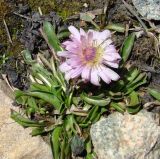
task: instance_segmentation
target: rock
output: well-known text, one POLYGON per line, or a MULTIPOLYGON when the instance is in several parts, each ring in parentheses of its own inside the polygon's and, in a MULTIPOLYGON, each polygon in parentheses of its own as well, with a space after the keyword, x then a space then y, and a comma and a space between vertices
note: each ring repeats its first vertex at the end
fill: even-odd
POLYGON ((98 157, 98 159, 160 159, 160 126, 157 125, 153 118, 153 114, 143 110, 144 111, 142 111, 135 115, 131 115, 127 113, 123 115, 117 112, 114 113, 108 116, 108 118, 104 118, 99 121, 93 125, 91 127, 91 132, 90 130, 91 137, 94 147, 94 149, 98 157))
POLYGON ((160 0, 132 0, 133 3, 136 8, 140 14, 150 20, 152 19, 155 20, 160 20, 160 0))
POLYGON ((11 94, 8 95, 9 91, 9 88, 5 86, 1 80, 0 81, 0 159, 52 159, 52 153, 50 147, 47 143, 45 143, 41 137, 31 137, 30 132, 32 131, 29 128, 25 129, 21 126, 14 122, 10 117, 10 108, 15 109, 12 105, 13 100, 9 97, 11 94), (5 92, 6 93, 8 94, 6 96, 5 92))

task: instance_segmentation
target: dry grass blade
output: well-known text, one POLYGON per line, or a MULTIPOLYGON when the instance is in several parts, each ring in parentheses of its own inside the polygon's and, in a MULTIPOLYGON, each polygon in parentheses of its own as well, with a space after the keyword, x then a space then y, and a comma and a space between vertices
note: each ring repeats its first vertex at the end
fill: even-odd
POLYGON ((13 45, 13 44, 10 34, 8 27, 4 18, 3 21, 7 34, 9 41, 12 45, 13 45))
POLYGON ((127 9, 135 16, 142 26, 144 29, 146 33, 147 31, 147 27, 143 21, 141 19, 136 12, 132 7, 133 6, 131 6, 123 0, 122 1, 127 9))

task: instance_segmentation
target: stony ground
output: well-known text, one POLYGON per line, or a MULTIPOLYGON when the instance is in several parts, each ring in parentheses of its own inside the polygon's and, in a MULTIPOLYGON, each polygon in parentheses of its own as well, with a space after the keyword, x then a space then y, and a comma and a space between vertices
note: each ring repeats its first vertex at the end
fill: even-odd
POLYGON ((51 159, 52 157, 52 153, 50 147, 47 143, 45 143, 41 137, 31 137, 30 132, 32 131, 29 128, 25 129, 21 126, 14 122, 10 117, 10 109, 16 109, 16 108, 12 106, 13 99, 11 97, 12 95, 9 90, 11 89, 4 83, 5 82, 0 80, 0 159, 44 159, 44 155, 46 159, 51 159))

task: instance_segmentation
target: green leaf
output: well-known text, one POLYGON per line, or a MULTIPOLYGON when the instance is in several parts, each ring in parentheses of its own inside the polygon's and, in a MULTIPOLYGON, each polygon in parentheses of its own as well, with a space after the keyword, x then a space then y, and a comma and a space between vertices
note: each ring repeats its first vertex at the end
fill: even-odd
POLYGON ((51 25, 52 24, 48 22, 44 22, 43 27, 43 31, 45 35, 47 38, 48 43, 53 47, 55 51, 60 51, 61 50, 60 43, 55 32, 55 28, 51 25))
POLYGON ((147 77, 145 73, 145 77, 144 75, 142 79, 141 77, 142 77, 141 75, 139 79, 140 79, 138 82, 136 77, 135 81, 136 79, 136 84, 134 80, 133 83, 132 82, 129 86, 127 85, 124 91, 126 96, 128 94, 130 93, 137 88, 142 85, 147 83, 147 77))
POLYGON ((68 115, 65 120, 65 127, 67 132, 69 131, 73 131, 71 132, 76 133, 76 128, 77 124, 75 119, 74 116, 75 115, 68 115))
POLYGON ((69 37, 70 33, 69 31, 64 31, 66 32, 62 32, 57 35, 58 39, 61 40, 65 38, 69 37))
POLYGON ((155 89, 148 88, 148 90, 149 94, 159 101, 160 101, 160 91, 159 91, 155 89))
POLYGON ((140 103, 138 95, 138 92, 137 94, 134 90, 129 96, 130 100, 129 105, 126 106, 131 107, 138 106, 140 103))
POLYGON ((29 106, 35 110, 38 110, 39 109, 34 98, 30 97, 29 99, 28 97, 27 103, 29 106))
POLYGON ((63 141, 61 143, 61 154, 60 159, 65 159, 66 156, 68 156, 68 153, 67 155, 65 151, 67 146, 67 141, 66 137, 63 137, 63 141))
MULTIPOLYGON (((92 122, 96 121, 94 120, 97 119, 97 115, 99 118, 100 111, 100 107, 99 106, 96 106, 92 107, 92 108, 89 112, 88 116, 84 119, 83 124, 84 127, 87 123, 91 124, 91 122, 92 122)), ((82 127, 82 124, 81 125, 82 127)))
POLYGON ((51 87, 48 86, 43 84, 36 83, 32 83, 30 87, 30 90, 33 91, 39 91, 51 93, 52 91, 51 92, 51 87))
POLYGON ((45 123, 43 122, 34 121, 23 117, 18 113, 16 111, 12 110, 11 111, 11 118, 21 125, 25 127, 44 127, 45 125, 45 123))
POLYGON ((92 152, 92 144, 90 139, 88 137, 88 140, 86 142, 86 147, 85 145, 87 153, 88 154, 92 152))
POLYGON ((126 62, 129 57, 131 53, 131 51, 133 47, 135 39, 135 33, 133 33, 129 35, 124 42, 122 49, 121 53, 122 51, 122 57, 123 63, 126 62))
POLYGON ((93 20, 95 17, 96 16, 91 13, 80 13, 80 19, 84 21, 89 22, 95 26, 96 28, 96 29, 100 30, 100 28, 93 20))
POLYGON ((31 135, 34 136, 40 135, 44 133, 45 133, 45 131, 43 127, 41 128, 36 128, 32 129, 31 135))
POLYGON ((124 113, 125 112, 125 108, 121 105, 117 103, 113 102, 111 102, 110 106, 119 112, 124 113))
POLYGON ((86 159, 94 159, 92 154, 87 154, 86 159))
POLYGON ((60 137, 62 132, 62 128, 58 126, 59 127, 56 127, 52 133, 51 138, 52 148, 54 159, 60 159, 60 137))
POLYGON ((37 91, 33 91, 31 92, 27 92, 26 95, 42 99, 47 102, 51 104, 58 110, 60 110, 62 103, 63 105, 62 101, 61 101, 54 95, 49 93, 37 91))
POLYGON ((128 107, 126 108, 128 112, 128 113, 133 114, 135 114, 139 112, 141 108, 141 106, 137 106, 133 107, 128 107))
POLYGON ((90 13, 80 13, 80 19, 85 21, 88 22, 92 22, 95 17, 96 16, 90 13))
POLYGON ((140 71, 136 68, 131 69, 133 70, 129 70, 129 75, 127 75, 127 80, 131 83, 140 73, 140 71))
POLYGON ((131 87, 142 80, 143 80, 143 79, 146 75, 145 71, 144 73, 140 73, 133 81, 128 84, 127 85, 128 88, 131 87))
POLYGON ((19 90, 15 90, 14 93, 16 102, 19 104, 26 105, 26 104, 28 97, 24 96, 26 94, 24 92, 19 90))
POLYGON ((134 114, 138 112, 139 111, 141 107, 139 98, 138 93, 137 93, 134 91, 129 95, 130 101, 126 108, 127 110, 130 114, 134 114))
POLYGON ((27 64, 34 64, 36 61, 32 59, 31 53, 27 50, 23 50, 25 51, 22 51, 22 53, 24 60, 27 64))
POLYGON ((82 94, 81 95, 82 100, 83 100, 89 104, 100 106, 107 106, 110 102, 111 101, 109 97, 107 99, 103 99, 97 96, 86 96, 88 95, 84 93, 82 94))
POLYGON ((118 31, 116 32, 124 33, 125 31, 125 27, 123 26, 124 25, 111 23, 109 24, 104 28, 111 30, 118 31))

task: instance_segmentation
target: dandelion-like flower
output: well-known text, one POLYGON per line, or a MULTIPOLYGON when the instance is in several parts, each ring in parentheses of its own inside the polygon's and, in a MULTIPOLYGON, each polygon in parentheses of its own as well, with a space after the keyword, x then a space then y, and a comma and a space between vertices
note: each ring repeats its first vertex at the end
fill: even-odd
POLYGON ((114 45, 112 45, 111 34, 109 30, 105 30, 101 32, 90 30, 86 33, 82 28, 79 32, 74 26, 70 26, 69 31, 71 32, 70 39, 70 40, 64 42, 63 44, 66 50, 58 52, 58 56, 64 57, 65 61, 59 67, 61 72, 65 73, 65 79, 67 80, 79 77, 80 76, 85 80, 89 81, 93 84, 99 86, 100 84, 100 77, 105 83, 109 84, 112 80, 115 81, 119 79, 119 75, 117 73, 110 69, 110 67, 114 68, 118 68, 119 64, 119 62, 121 58, 116 49, 114 45))

